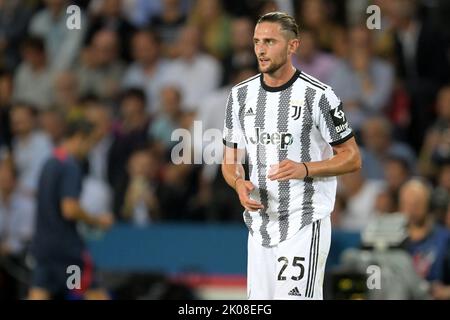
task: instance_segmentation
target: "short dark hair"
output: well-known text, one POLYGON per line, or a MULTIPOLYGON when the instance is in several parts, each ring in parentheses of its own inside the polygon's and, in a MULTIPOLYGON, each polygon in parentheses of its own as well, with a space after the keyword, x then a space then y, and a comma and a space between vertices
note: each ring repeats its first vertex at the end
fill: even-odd
POLYGON ((22 43, 22 48, 25 49, 33 49, 42 53, 45 52, 45 43, 43 38, 36 36, 30 36, 26 38, 25 38, 22 43))
POLYGON ((140 88, 136 87, 132 87, 123 91, 121 95, 121 99, 120 99, 123 103, 123 100, 130 98, 135 98, 139 100, 144 104, 145 104, 146 100, 146 95, 145 91, 140 88))
POLYGON ((66 125, 64 137, 67 139, 69 139, 77 135, 81 135, 85 137, 89 136, 92 132, 94 128, 93 124, 84 119, 80 119, 80 120, 69 121, 66 125))
POLYGON ((29 114, 32 118, 36 118, 39 114, 39 110, 33 105, 25 102, 19 101, 18 101, 13 105, 12 110, 12 111, 17 110, 23 110, 29 113, 29 114))
POLYGON ((282 27, 280 28, 284 31, 292 32, 295 36, 295 38, 297 38, 299 34, 299 29, 297 24, 294 18, 288 14, 283 12, 270 12, 263 15, 258 19, 257 24, 259 24, 263 22, 270 22, 277 23, 282 27))

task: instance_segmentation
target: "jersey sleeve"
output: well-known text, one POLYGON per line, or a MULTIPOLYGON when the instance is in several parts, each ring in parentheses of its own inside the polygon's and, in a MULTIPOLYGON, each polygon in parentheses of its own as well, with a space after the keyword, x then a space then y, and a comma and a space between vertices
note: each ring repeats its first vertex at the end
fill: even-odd
POLYGON ((244 137, 241 125, 239 121, 238 109, 237 106, 238 104, 235 99, 235 96, 232 89, 228 97, 225 113, 223 132, 223 143, 229 147, 234 148, 245 149, 245 144, 244 137))
POLYGON ((80 197, 82 186, 82 174, 80 169, 76 165, 72 164, 66 164, 63 171, 61 182, 61 199, 68 198, 73 198, 77 199, 80 197))
POLYGON ((317 111, 319 112, 315 118, 317 122, 316 124, 325 140, 331 145, 337 145, 342 143, 353 137, 353 132, 345 114, 341 100, 339 99, 331 88, 327 88, 322 94, 319 99, 317 111))

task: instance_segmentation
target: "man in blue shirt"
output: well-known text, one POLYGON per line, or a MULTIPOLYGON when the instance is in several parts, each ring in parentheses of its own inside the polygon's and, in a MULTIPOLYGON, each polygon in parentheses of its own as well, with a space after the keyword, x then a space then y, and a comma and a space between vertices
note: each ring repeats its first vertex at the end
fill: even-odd
POLYGON ((82 222, 94 226, 105 229, 111 226, 113 222, 113 215, 106 213, 95 217, 90 215, 81 208, 79 201, 82 188, 82 171, 78 161, 86 155, 92 144, 90 138, 92 127, 88 122, 80 121, 68 125, 65 137, 61 145, 54 150, 52 155, 46 162, 42 169, 39 181, 37 195, 37 206, 36 229, 32 244, 31 251, 36 263, 33 270, 32 283, 28 297, 30 299, 46 299, 62 297, 66 297, 68 293, 82 295, 96 299, 108 298, 102 290, 95 288, 92 263, 81 237, 77 231, 77 223, 82 222), (79 268, 81 279, 70 284, 69 277, 73 268, 79 268))
POLYGON ((400 190, 399 207, 400 211, 406 215, 408 219, 408 238, 406 242, 406 248, 412 257, 414 268, 419 275, 434 285, 439 284, 448 286, 450 283, 447 283, 450 275, 450 269, 448 266, 448 259, 450 256, 450 233, 446 228, 435 223, 432 215, 428 214, 431 191, 429 187, 421 181, 413 179, 407 182, 400 190))

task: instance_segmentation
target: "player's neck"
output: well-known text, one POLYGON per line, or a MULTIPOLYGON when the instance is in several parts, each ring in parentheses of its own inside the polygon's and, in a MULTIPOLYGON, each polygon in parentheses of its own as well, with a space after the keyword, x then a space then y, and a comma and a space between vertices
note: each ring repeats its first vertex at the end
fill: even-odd
POLYGON ((263 76, 264 83, 268 86, 273 87, 277 87, 281 86, 286 83, 292 78, 296 71, 295 67, 290 63, 282 67, 281 67, 273 73, 264 73, 263 76))

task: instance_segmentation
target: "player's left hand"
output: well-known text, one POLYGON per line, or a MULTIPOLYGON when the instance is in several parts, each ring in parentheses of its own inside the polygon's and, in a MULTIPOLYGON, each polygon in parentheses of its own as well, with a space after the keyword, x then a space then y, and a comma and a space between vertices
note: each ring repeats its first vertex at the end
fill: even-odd
POLYGON ((286 159, 277 164, 271 165, 269 170, 268 177, 270 180, 274 180, 283 181, 293 179, 303 179, 306 175, 306 171, 305 166, 301 163, 296 162, 289 159, 286 159))

